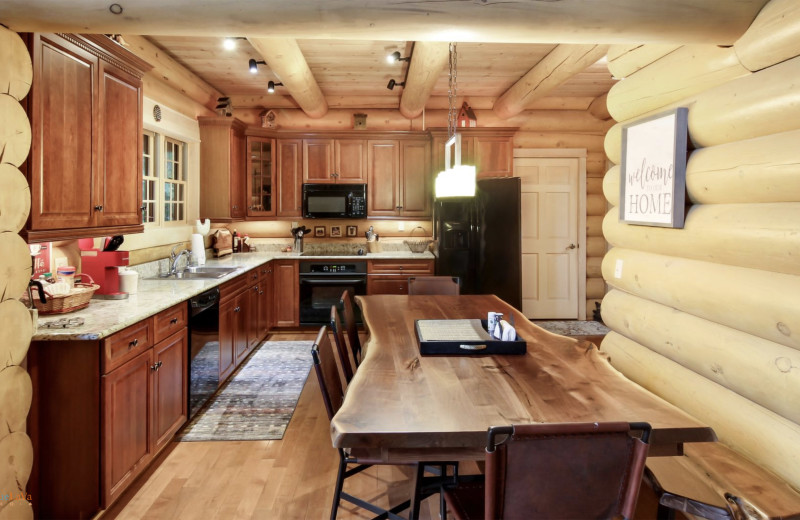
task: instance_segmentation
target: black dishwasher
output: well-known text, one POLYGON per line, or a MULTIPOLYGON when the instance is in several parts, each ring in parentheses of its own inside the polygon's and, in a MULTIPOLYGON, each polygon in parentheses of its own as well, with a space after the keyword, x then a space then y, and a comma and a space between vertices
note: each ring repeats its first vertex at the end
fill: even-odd
POLYGON ((188 359, 188 378, 189 382, 188 393, 188 402, 189 418, 193 417, 198 411, 216 391, 219 385, 219 288, 213 288, 194 297, 189 300, 190 309, 188 359))

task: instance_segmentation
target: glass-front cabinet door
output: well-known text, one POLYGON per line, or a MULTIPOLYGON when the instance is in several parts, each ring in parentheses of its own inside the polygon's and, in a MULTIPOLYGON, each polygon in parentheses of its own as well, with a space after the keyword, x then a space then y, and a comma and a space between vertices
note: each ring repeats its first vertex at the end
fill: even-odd
POLYGON ((275 189, 275 152, 274 139, 258 137, 247 137, 247 216, 275 216, 275 202, 273 196, 275 189))

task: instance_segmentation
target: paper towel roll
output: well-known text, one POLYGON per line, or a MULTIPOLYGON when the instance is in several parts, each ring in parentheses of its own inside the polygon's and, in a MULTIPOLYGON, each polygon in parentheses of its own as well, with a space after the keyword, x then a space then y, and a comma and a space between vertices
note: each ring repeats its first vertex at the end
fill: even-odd
POLYGON ((205 253, 205 248, 204 239, 203 235, 195 233, 191 235, 191 252, 195 257, 197 261, 198 265, 204 265, 206 260, 205 253))

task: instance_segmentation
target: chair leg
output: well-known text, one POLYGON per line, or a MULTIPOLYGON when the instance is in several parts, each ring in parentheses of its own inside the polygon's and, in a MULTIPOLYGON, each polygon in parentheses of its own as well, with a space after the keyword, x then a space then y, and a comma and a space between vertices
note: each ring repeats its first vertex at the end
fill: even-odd
POLYGON ((337 477, 331 512, 330 520, 336 520, 341 497, 347 464, 343 458, 340 458, 340 462, 337 474, 337 477))

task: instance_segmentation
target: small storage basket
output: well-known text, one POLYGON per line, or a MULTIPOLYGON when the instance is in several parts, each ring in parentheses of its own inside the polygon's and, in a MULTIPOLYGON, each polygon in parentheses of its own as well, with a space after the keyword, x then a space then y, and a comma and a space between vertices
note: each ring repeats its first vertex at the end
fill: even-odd
POLYGON ((428 248, 431 242, 430 240, 416 241, 407 241, 403 241, 409 248, 413 253, 423 253, 428 250, 428 248))
POLYGON ((91 298, 96 290, 100 288, 89 275, 83 274, 75 274, 76 277, 80 276, 82 281, 75 284, 73 289, 68 294, 62 295, 51 295, 44 289, 47 301, 46 303, 42 304, 37 294, 38 290, 35 286, 31 288, 33 296, 33 302, 40 315, 69 313, 75 311, 85 308, 89 305, 91 298), (89 280, 89 283, 82 282, 85 278, 89 280))

